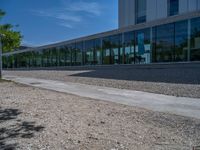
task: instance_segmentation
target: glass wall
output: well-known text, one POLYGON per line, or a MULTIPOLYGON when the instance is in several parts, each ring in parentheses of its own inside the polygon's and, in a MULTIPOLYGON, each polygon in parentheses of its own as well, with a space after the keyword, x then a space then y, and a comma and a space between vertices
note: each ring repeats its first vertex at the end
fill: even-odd
POLYGON ((69 46, 67 45, 64 46, 65 50, 65 64, 66 66, 70 66, 71 64, 72 59, 71 56, 71 50, 69 46))
POLYGON ((93 65, 94 63, 95 49, 95 45, 94 47, 95 41, 96 40, 88 40, 90 41, 86 41, 85 44, 85 64, 88 65, 93 65))
POLYGON ((103 38, 103 47, 102 45, 103 53, 102 54, 103 64, 111 64, 111 53, 110 48, 111 46, 110 37, 105 37, 107 38, 103 38))
POLYGON ((66 51, 64 46, 63 46, 59 48, 59 66, 65 66, 66 64, 66 51))
POLYGON ((123 58, 122 60, 123 56, 123 50, 121 42, 122 42, 122 36, 120 33, 119 35, 115 35, 110 37, 111 47, 110 46, 111 52, 111 64, 122 64, 123 58))
POLYGON ((150 29, 143 29, 145 30, 140 30, 135 32, 136 39, 135 42, 135 63, 138 64, 146 64, 150 63, 150 54, 151 56, 150 52, 151 48, 150 39, 150 29))
POLYGON ((147 3, 146 0, 136 0, 135 2, 135 6, 136 14, 135 12, 136 16, 135 14, 136 18, 135 22, 136 20, 136 24, 141 23, 147 22, 146 21, 146 9, 147 5, 146 7, 147 3))
POLYGON ((123 50, 121 42, 122 42, 122 36, 120 33, 119 35, 115 35, 103 38, 103 64, 121 64, 123 59, 122 58, 123 54, 123 50))
POLYGON ((71 57, 71 64, 72 66, 76 65, 76 52, 75 43, 71 44, 69 44, 68 47, 70 51, 71 57))
POLYGON ((125 33, 124 34, 124 59, 123 57, 124 61, 124 64, 134 64, 135 62, 135 46, 134 48, 135 42, 135 38, 134 34, 136 33, 132 32, 127 32, 125 33))
POLYGON ((200 18, 194 18, 196 19, 192 19, 191 22, 191 45, 190 60, 193 61, 200 61, 200 18))
POLYGON ((174 41, 174 24, 166 24, 168 25, 163 25, 156 27, 153 29, 153 33, 155 34, 153 39, 155 40, 154 43, 155 43, 154 52, 152 53, 156 54, 152 56, 155 56, 154 61, 157 62, 168 62, 173 61, 173 57, 174 41))
POLYGON ((84 49, 85 56, 84 54, 85 58, 83 62, 86 62, 83 64, 90 65, 101 65, 102 63, 102 54, 101 43, 101 39, 95 39, 93 40, 85 41, 85 51, 84 49))
POLYGON ((168 0, 168 16, 170 16, 177 15, 179 11, 179 0, 168 0))
POLYGON ((78 42, 80 43, 76 43, 76 57, 75 55, 76 59, 74 60, 76 60, 75 65, 82 65, 82 56, 83 46, 83 42, 78 42))
POLYGON ((153 28, 153 50, 152 54, 153 58, 153 62, 164 62, 183 61, 187 61, 188 53, 188 22, 186 21, 180 21, 182 22, 178 22, 164 25, 158 26, 153 28))
POLYGON ((101 43, 101 39, 95 39, 95 46, 94 44, 95 50, 94 61, 94 65, 95 64, 99 65, 102 64, 102 52, 101 43))
POLYGON ((175 23, 175 40, 174 57, 174 61, 187 61, 188 53, 188 21, 183 21, 175 23))
POLYGON ((151 33, 151 29, 150 28, 122 33, 100 38, 90 40, 86 41, 82 41, 65 45, 43 49, 34 49, 36 50, 5 56, 3 56, 3 67, 6 68, 50 67, 66 66, 85 65, 117 64, 147 64, 153 62, 168 62, 195 61, 200 61, 200 18, 196 18, 189 20, 185 20, 168 24, 152 27, 152 36, 151 33), (189 27, 189 21, 192 29, 188 28, 189 27), (191 33, 189 40, 189 33, 191 33))
POLYGON ((43 49, 43 67, 50 67, 50 60, 51 62, 50 57, 50 53, 49 49, 45 49, 44 51, 43 49))

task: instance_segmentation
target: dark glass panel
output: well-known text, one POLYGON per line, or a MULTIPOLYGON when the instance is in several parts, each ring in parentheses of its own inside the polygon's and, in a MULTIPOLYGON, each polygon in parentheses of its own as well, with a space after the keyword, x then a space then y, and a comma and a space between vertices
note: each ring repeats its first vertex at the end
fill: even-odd
POLYGON ((105 37, 104 39, 103 37, 103 51, 102 56, 103 54, 103 64, 111 64, 111 51, 110 50, 111 46, 111 42, 109 37, 105 37))
POLYGON ((75 65, 79 65, 78 66, 82 65, 82 58, 83 46, 83 42, 80 42, 76 43, 76 61, 75 65))
POLYGON ((70 46, 69 45, 65 45, 64 47, 65 55, 65 64, 66 66, 70 66, 71 64, 71 53, 70 46))
POLYGON ((15 68, 20 68, 20 55, 19 54, 15 54, 15 68))
POLYGON ((150 29, 143 29, 145 30, 140 30, 135 32, 136 37, 135 46, 135 63, 138 64, 146 64, 150 63, 150 52, 151 48, 150 39, 150 29))
POLYGON ((85 65, 93 65, 94 63, 94 57, 95 47, 94 43, 95 45, 95 40, 88 40, 90 41, 86 41, 85 44, 85 65))
POLYGON ((121 42, 122 41, 121 38, 122 37, 121 34, 119 35, 115 35, 110 37, 111 41, 111 64, 122 64, 122 58, 123 54, 121 42))
POLYGON ((134 32, 128 32, 124 33, 124 59, 123 57, 124 61, 124 64, 134 64, 135 59, 134 48, 134 40, 135 42, 134 32))
POLYGON ((156 58, 153 60, 156 62, 169 62, 173 61, 174 53, 173 51, 175 47, 174 44, 174 24, 166 24, 168 25, 163 25, 159 26, 154 29, 155 31, 155 39, 156 37, 154 52, 153 51, 154 55, 156 52, 156 58))
POLYGON ((175 46, 174 57, 174 61, 187 61, 188 45, 188 25, 187 21, 183 21, 175 23, 175 46))
POLYGON ((35 57, 35 67, 42 67, 42 50, 36 50, 38 51, 34 51, 35 57))
POLYGON ((191 50, 190 54, 191 58, 190 57, 191 61, 200 61, 200 18, 194 18, 196 19, 192 19, 191 22, 191 50))
POLYGON ((121 34, 117 35, 114 35, 109 37, 103 38, 103 64, 118 64, 122 63, 122 52, 123 52, 121 41, 122 41, 121 38, 122 38, 121 34))
POLYGON ((69 44, 68 47, 69 45, 68 49, 69 47, 71 54, 71 64, 72 66, 76 65, 76 53, 75 42, 74 44, 69 44))
POLYGON ((101 39, 96 39, 95 42, 95 53, 94 57, 95 61, 94 63, 99 65, 102 64, 102 52, 101 43, 101 39))
POLYGON ((59 66, 65 66, 66 64, 66 51, 64 46, 62 47, 60 47, 59 52, 59 66))
POLYGON ((44 49, 43 52, 43 67, 49 67, 49 50, 48 49, 44 49))
POLYGON ((135 14, 136 18, 136 24, 141 23, 147 22, 146 21, 146 2, 147 4, 146 0, 136 0, 135 3, 136 16, 135 14))
POLYGON ((177 15, 179 11, 179 0, 168 0, 168 16, 170 16, 177 15))
POLYGON ((55 67, 58 66, 58 51, 56 47, 54 47, 50 49, 51 65, 51 67, 55 67))
POLYGON ((152 30, 152 62, 157 62, 157 58, 156 45, 156 36, 157 32, 156 31, 156 27, 153 27, 152 30))
POLYGON ((32 67, 36 67, 36 51, 32 51, 32 67))

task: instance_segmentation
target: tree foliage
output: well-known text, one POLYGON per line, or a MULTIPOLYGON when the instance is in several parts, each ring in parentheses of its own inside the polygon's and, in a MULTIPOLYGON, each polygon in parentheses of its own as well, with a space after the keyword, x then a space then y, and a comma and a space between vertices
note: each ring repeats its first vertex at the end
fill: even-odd
MULTIPOLYGON (((21 43, 22 37, 20 32, 16 31, 13 30, 13 26, 10 24, 0 24, 0 34, 2 35, 1 37, 3 49, 3 52, 10 52, 19 47, 21 43)), ((0 9, 0 21, 2 18, 6 13, 0 9)))

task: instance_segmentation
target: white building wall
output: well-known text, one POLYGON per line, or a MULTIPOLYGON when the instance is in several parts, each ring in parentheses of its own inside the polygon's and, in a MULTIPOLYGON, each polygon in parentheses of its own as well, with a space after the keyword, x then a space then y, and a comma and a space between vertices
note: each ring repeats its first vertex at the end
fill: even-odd
POLYGON ((197 0, 198 6, 198 10, 200 10, 200 0, 197 0))
POLYGON ((189 8, 188 4, 188 0, 179 0, 179 12, 180 14, 188 12, 188 8, 189 8))
POLYGON ((130 14, 129 18, 130 16, 129 24, 133 25, 134 23, 135 25, 135 0, 129 0, 129 16, 130 14))
POLYGON ((156 17, 157 19, 157 0, 147 0, 147 20, 151 21, 155 19, 156 17), (156 9, 151 9, 154 8, 156 9))
POLYGON ((119 4, 119 11, 118 9, 119 13, 118 16, 119 14, 119 25, 120 27, 127 26, 126 21, 128 21, 129 18, 125 18, 128 16, 126 16, 126 12, 125 9, 126 11, 125 5, 126 7, 127 0, 123 1, 124 0, 119 0, 118 6, 119 4))
MULTIPOLYGON (((154 19, 153 20, 164 18, 168 17, 167 16, 167 0, 157 0, 157 5, 156 3, 157 7, 156 11, 157 10, 156 12, 158 14, 155 16, 158 16, 154 19)), ((155 7, 151 7, 153 8, 149 8, 151 9, 155 9, 155 7)))
MULTIPOLYGON (((119 0, 119 27, 125 27, 129 25, 134 25, 135 23, 135 0, 119 0)), ((162 19, 168 17, 167 6, 167 1, 169 0, 147 0, 147 5, 146 20, 147 22, 152 21, 159 19, 162 19)), ((189 12, 200 10, 200 0, 179 0, 179 14, 183 14, 189 12)))
POLYGON ((188 7, 189 5, 189 11, 188 9, 189 12, 197 10, 198 7, 196 6, 198 6, 197 1, 198 0, 189 0, 188 7))

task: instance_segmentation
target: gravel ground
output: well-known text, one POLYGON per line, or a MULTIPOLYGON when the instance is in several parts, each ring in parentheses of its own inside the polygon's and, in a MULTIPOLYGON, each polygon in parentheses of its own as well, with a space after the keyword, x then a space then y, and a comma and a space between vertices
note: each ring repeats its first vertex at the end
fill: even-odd
MULTIPOLYGON (((45 79, 64 81, 71 82, 81 83, 85 84, 102 86, 119 88, 122 89, 126 89, 156 93, 160 94, 171 95, 181 97, 185 97, 200 98, 200 84, 180 84, 176 83, 154 82, 145 81, 125 80, 109 79, 103 78, 96 78, 102 74, 108 74, 108 69, 107 71, 105 68, 102 72, 98 72, 93 76, 98 76, 96 77, 84 76, 85 74, 89 74, 95 71, 91 70, 84 70, 52 71, 41 71, 43 70, 37 71, 4 71, 3 74, 6 75, 15 75, 25 77, 29 77, 45 79), (84 77, 81 76, 82 73, 84 77)), ((132 76, 133 73, 124 72, 124 73, 113 73, 114 74, 118 74, 115 76, 122 76, 125 74, 124 76, 132 76)), ((114 69, 109 71, 111 75, 114 69)), ((166 80, 169 80, 168 77, 166 77, 166 80)))
POLYGON ((72 150, 131 150, 135 149, 142 150, 188 150, 195 145, 200 145, 200 120, 163 113, 155 112, 143 109, 101 101, 97 101, 90 99, 51 91, 43 90, 37 88, 29 87, 11 82, 0 82, 0 149, 8 148, 13 149, 27 150, 28 149, 52 149, 61 150, 63 149, 72 150))

